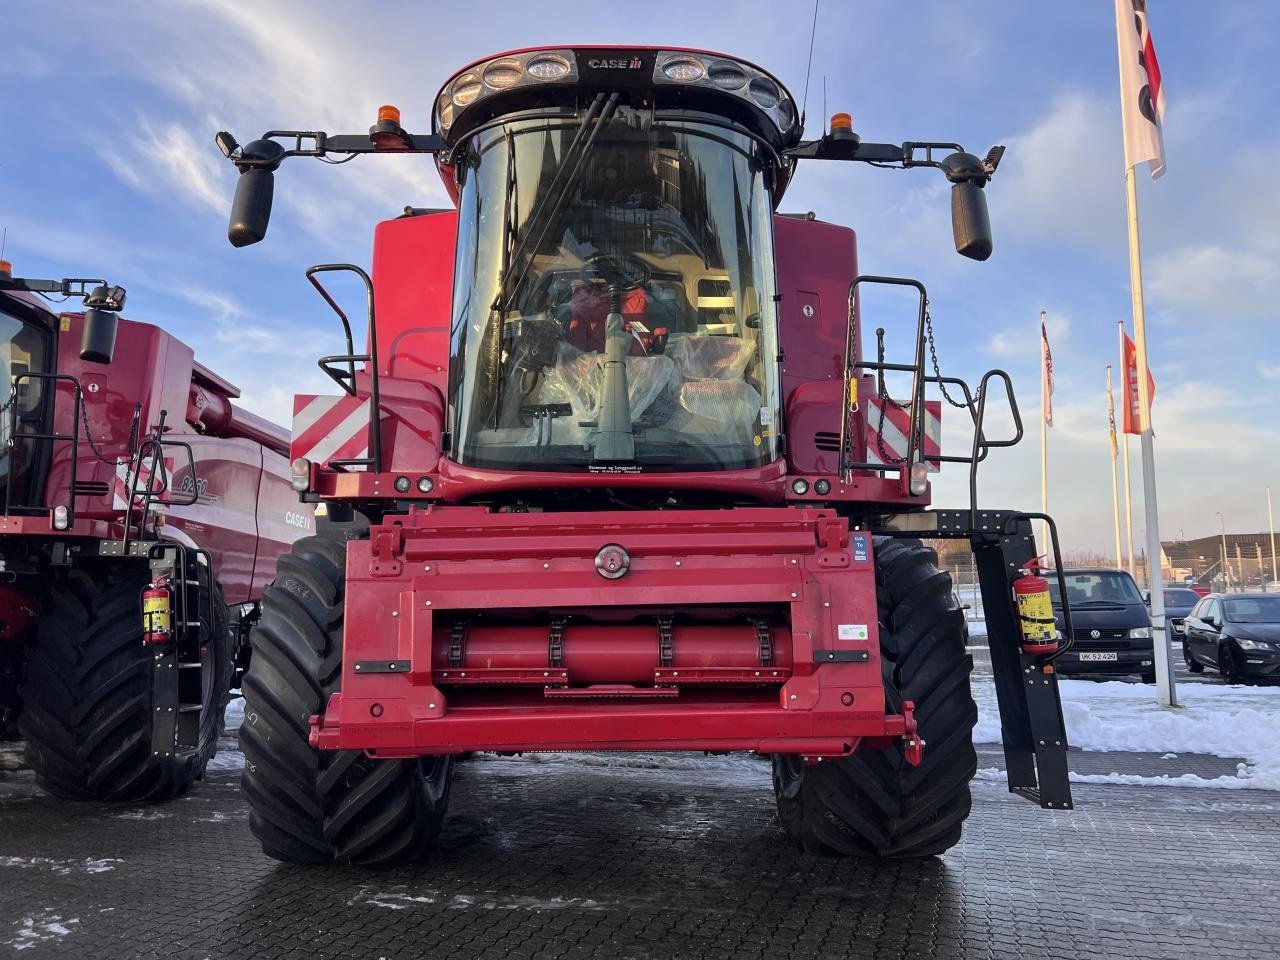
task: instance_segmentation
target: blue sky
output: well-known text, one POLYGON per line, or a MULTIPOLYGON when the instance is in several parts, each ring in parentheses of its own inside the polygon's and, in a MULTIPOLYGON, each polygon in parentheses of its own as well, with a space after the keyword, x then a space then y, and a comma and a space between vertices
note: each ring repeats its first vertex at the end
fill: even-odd
MULTIPOLYGON (((428 158, 362 158, 342 168, 292 160, 278 179, 275 215, 267 242, 238 252, 224 238, 235 173, 213 146, 213 132, 229 128, 244 142, 272 126, 362 132, 380 103, 399 104, 409 128, 424 131, 435 92, 454 69, 493 52, 545 43, 601 42, 706 47, 756 60, 802 95, 810 33, 809 4, 666 2, 595 4, 244 2, 17 2, 6 5, 10 49, 0 61, 0 224, 8 229, 7 254, 21 276, 104 275, 130 289, 128 315, 165 325, 195 346, 201 359, 243 386, 246 406, 287 423, 293 392, 326 392, 313 358, 336 349, 337 324, 303 278, 306 265, 337 260, 367 264, 373 224, 407 204, 438 205, 444 193, 428 158)), ((869 140, 958 140, 980 155, 994 142, 1010 148, 989 193, 998 246, 990 262, 973 264, 950 251, 947 185, 928 171, 891 172, 849 164, 804 165, 783 205, 857 228, 863 272, 917 276, 929 286, 943 371, 975 379, 993 365, 1012 372, 1030 434, 1018 450, 994 454, 979 477, 984 506, 1038 508, 1038 314, 1047 309, 1058 384, 1050 446, 1050 499, 1068 546, 1107 548, 1112 541, 1104 366, 1115 358, 1116 321, 1130 316, 1114 17, 1110 0, 1048 4, 1003 0, 975 7, 921 0, 826 0, 821 7, 808 101, 810 133, 839 108, 869 140)), ((1162 534, 1212 534, 1222 509, 1232 531, 1266 528, 1265 485, 1280 491, 1280 431, 1275 418, 1280 375, 1280 230, 1276 72, 1263 67, 1280 56, 1280 8, 1268 3, 1148 0, 1168 97, 1166 177, 1139 181, 1149 329, 1158 393, 1154 415, 1162 534)), ((961 505, 967 479, 953 466, 936 485, 938 504, 961 505)), ((906 319, 906 305, 886 300, 867 328, 906 319)), ((1143 540, 1135 439, 1135 538, 1143 540)), ((956 417, 944 418, 944 437, 965 444, 956 417)))

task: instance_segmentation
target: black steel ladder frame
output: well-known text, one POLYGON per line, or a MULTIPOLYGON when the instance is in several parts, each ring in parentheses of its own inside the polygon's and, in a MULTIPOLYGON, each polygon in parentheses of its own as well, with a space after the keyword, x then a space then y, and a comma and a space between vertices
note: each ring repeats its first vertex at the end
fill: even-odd
POLYGON ((1072 627, 1070 608, 1064 608, 1065 639, 1052 654, 1027 654, 1021 647, 1021 635, 1012 597, 1012 582, 1039 557, 1030 521, 1037 519, 1047 522, 1056 576, 1062 596, 1066 595, 1056 523, 1045 514, 1004 511, 937 510, 893 515, 877 519, 868 525, 873 534, 903 538, 921 537, 969 540, 976 561, 987 626, 987 636, 1000 714, 1009 790, 1046 808, 1071 809, 1072 803, 1067 763, 1068 740, 1062 713, 1054 661, 1071 647, 1072 627))
MULTIPOLYGON (((204 715, 204 684, 216 681, 216 665, 211 659, 207 666, 212 675, 205 679, 201 651, 208 647, 211 657, 216 654, 216 646, 210 642, 218 623, 214 602, 212 558, 207 550, 189 548, 174 541, 157 541, 147 549, 153 583, 167 576, 170 584, 172 637, 164 645, 153 647, 152 696, 153 715, 151 748, 155 756, 190 757, 200 749, 200 731, 204 715)), ((219 691, 210 689, 210 708, 219 702, 219 691)))

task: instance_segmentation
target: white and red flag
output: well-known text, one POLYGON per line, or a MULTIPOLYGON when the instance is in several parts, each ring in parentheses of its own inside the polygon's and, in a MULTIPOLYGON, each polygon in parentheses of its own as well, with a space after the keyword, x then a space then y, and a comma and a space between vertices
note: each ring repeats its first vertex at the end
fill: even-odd
POLYGON ((1042 345, 1042 414, 1044 422, 1049 427, 1053 427, 1052 398, 1054 389, 1053 362, 1045 322, 1042 315, 1041 329, 1042 345))
POLYGON ((1162 127, 1165 108, 1165 98, 1160 70, 1148 23, 1147 0, 1116 0, 1116 17, 1126 169, 1147 161, 1153 179, 1161 176, 1166 170, 1162 127))

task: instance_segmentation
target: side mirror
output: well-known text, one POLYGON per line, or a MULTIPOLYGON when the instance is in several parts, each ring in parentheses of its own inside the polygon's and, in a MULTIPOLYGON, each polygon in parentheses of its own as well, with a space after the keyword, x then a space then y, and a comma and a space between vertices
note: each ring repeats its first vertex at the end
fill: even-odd
POLYGON ((952 184, 952 227, 956 251, 966 257, 981 261, 988 259, 993 250, 992 232, 985 194, 982 189, 1000 159, 994 149, 987 164, 971 153, 954 152, 941 161, 940 167, 952 184))
POLYGON ((242 170, 236 187, 228 229, 228 238, 231 244, 238 248, 257 243, 264 239, 269 224, 274 192, 274 171, 258 168, 242 170))
POLYGON ((113 358, 118 328, 118 313, 94 307, 89 307, 84 311, 81 343, 79 356, 82 361, 104 364, 110 364, 113 358))
POLYGON ((274 171, 283 158, 284 148, 273 140, 259 140, 247 144, 242 150, 237 162, 254 161, 255 165, 241 167, 233 202, 228 230, 228 239, 233 246, 242 247, 262 241, 266 235, 271 213, 274 190, 274 171))
POLYGON ((952 227, 956 252, 963 256, 980 261, 988 259, 993 251, 993 237, 985 193, 977 182, 953 183, 952 192, 952 227))

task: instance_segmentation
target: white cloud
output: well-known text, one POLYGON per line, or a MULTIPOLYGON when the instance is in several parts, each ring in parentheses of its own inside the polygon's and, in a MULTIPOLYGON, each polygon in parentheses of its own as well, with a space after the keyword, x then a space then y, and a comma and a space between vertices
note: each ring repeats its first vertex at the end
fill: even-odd
POLYGON ((1271 380, 1280 380, 1280 364, 1275 364, 1263 363, 1259 365, 1259 371, 1264 378, 1271 380))
MULTIPOLYGON (((1030 322, 1023 328, 1009 329, 993 333, 988 339, 986 346, 988 352, 1002 358, 1019 358, 1035 357, 1038 364, 1040 341, 1038 323, 1030 322)), ((1045 326, 1047 331, 1051 351, 1059 351, 1068 339, 1072 325, 1071 316, 1056 312, 1051 314, 1046 314, 1045 326)))
POLYGON ((121 180, 134 188, 162 198, 171 198, 174 190, 191 205, 224 214, 227 210, 232 172, 202 138, 197 138, 187 127, 175 122, 156 128, 145 116, 136 117, 136 131, 124 135, 122 144, 102 148, 101 156, 121 180))
POLYGON ((1112 103, 1086 93, 1072 92, 1059 96, 1041 121, 1026 132, 1007 138, 1008 152, 999 174, 999 189, 992 192, 993 219, 1012 232, 1059 244, 1065 241, 1092 249, 1124 243, 1124 199, 1118 111, 1112 103))
POLYGON ((1211 244, 1177 248, 1154 259, 1148 271, 1147 286, 1154 300, 1171 309, 1193 313, 1210 320, 1226 319, 1235 316, 1274 316, 1276 298, 1280 291, 1280 266, 1274 258, 1245 249, 1231 249, 1211 244))

